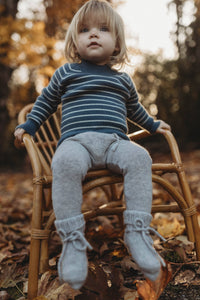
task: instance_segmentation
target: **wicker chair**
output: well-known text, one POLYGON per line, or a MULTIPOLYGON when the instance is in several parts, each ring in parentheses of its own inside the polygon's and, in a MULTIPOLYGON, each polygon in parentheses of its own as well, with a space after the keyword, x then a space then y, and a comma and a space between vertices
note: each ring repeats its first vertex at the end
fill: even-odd
MULTIPOLYGON (((48 268, 49 257, 48 256, 48 242, 51 230, 55 218, 52 210, 51 191, 52 176, 51 169, 51 161, 55 151, 58 140, 60 136, 60 129, 61 107, 41 126, 34 140, 29 134, 25 133, 23 137, 23 146, 25 146, 30 159, 33 173, 33 202, 32 221, 31 240, 29 270, 28 299, 32 299, 37 296, 38 284, 38 274, 45 272, 48 268)), ((172 198, 175 202, 169 205, 154 205, 152 208, 152 213, 159 212, 181 212, 184 218, 187 232, 188 239, 195 244, 197 259, 200 260, 200 234, 197 219, 197 213, 186 178, 178 147, 176 141, 171 132, 167 132, 163 135, 169 146, 171 154, 171 161, 168 163, 153 163, 152 168, 152 180, 163 188, 172 198), (166 173, 172 173, 176 174, 180 186, 179 190, 163 176, 166 173)), ((118 195, 115 184, 123 182, 123 177, 108 170, 104 169, 103 170, 89 171, 83 183, 83 194, 97 187, 110 186, 110 192, 108 195, 108 203, 101 206, 94 210, 84 211, 86 221, 87 219, 101 215, 121 215, 125 208, 122 199, 122 194, 118 195)), ((23 108, 19 114, 18 120, 19 124, 24 123, 27 115, 34 104, 29 104, 23 108)), ((135 141, 146 137, 150 135, 147 131, 141 130, 129 135, 130 139, 135 141)))

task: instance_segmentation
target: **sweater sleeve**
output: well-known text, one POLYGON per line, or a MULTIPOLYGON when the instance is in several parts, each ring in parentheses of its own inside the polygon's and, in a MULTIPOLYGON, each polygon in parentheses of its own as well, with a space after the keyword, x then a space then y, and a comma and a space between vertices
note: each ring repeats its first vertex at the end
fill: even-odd
POLYGON ((153 133, 156 131, 160 124, 160 121, 155 121, 148 113, 143 106, 139 101, 138 95, 135 87, 130 77, 127 75, 129 77, 130 91, 130 96, 127 102, 127 117, 129 120, 137 125, 142 128, 145 129, 151 133, 153 133))
POLYGON ((16 128, 22 128, 28 133, 34 136, 36 132, 45 120, 47 120, 51 114, 53 114, 57 109, 57 107, 61 101, 61 76, 60 71, 61 67, 55 71, 47 87, 45 87, 42 91, 41 95, 38 96, 31 111, 27 116, 27 121, 24 123, 17 126, 16 128))

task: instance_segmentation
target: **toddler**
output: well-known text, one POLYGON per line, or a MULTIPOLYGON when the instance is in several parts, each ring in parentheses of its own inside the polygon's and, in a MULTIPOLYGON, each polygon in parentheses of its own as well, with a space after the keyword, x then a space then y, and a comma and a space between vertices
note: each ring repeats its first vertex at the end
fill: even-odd
POLYGON ((127 51, 125 42, 123 21, 107 1, 91 0, 85 3, 75 15, 67 32, 65 44, 65 52, 68 62, 56 70, 48 85, 37 99, 31 112, 27 117, 27 121, 17 127, 14 134, 18 140, 22 141, 23 133, 26 132, 33 136, 40 126, 50 115, 56 111, 58 104, 62 104, 61 136, 52 163, 53 180, 52 189, 53 206, 56 218, 55 225, 63 243, 62 251, 58 265, 59 280, 69 283, 75 289, 81 288, 86 280, 88 268, 87 249, 91 247, 84 237, 85 221, 81 212, 82 198, 82 182, 89 169, 98 168, 107 168, 124 176, 124 191, 126 206, 124 213, 124 219, 125 229, 124 240, 133 258, 147 278, 154 281, 158 278, 161 266, 164 262, 153 247, 153 242, 149 234, 150 230, 152 198, 152 161, 147 151, 142 147, 128 139, 126 118, 152 133, 158 132, 162 133, 166 130, 170 130, 170 126, 162 120, 156 121, 150 116, 138 100, 137 91, 129 75, 124 72, 117 71, 113 66, 125 64, 127 57, 127 51))

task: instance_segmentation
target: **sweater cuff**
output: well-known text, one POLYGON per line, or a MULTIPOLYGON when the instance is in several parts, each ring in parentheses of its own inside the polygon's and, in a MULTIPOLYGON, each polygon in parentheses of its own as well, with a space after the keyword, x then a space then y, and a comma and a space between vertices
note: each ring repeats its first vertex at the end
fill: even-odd
POLYGON ((153 125, 150 132, 153 133, 155 133, 160 124, 160 121, 154 121, 153 125))
POLYGON ((16 129, 21 128, 25 130, 26 132, 32 136, 34 136, 37 130, 39 129, 40 125, 38 123, 31 119, 28 119, 26 122, 17 126, 16 129))

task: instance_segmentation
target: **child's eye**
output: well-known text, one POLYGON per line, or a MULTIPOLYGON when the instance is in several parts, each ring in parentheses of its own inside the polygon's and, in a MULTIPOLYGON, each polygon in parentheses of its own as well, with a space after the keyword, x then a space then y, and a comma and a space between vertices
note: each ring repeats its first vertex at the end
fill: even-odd
POLYGON ((80 29, 80 31, 81 33, 88 32, 88 28, 86 27, 84 27, 80 29))
POLYGON ((105 32, 109 31, 109 28, 107 26, 103 26, 99 29, 102 31, 106 31, 105 32))

